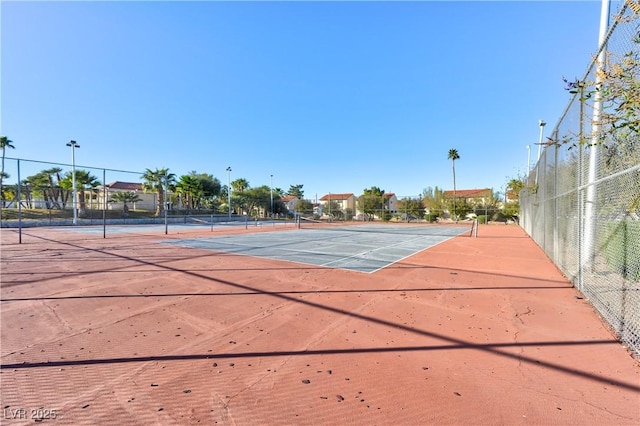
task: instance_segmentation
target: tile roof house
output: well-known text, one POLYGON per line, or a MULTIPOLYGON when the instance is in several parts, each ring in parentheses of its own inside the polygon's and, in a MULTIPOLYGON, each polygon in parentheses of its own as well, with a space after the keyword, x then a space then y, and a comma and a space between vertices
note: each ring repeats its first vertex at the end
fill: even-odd
POLYGON ((124 203, 110 202, 110 194, 117 192, 134 192, 142 201, 137 202, 129 206, 130 209, 135 210, 155 210, 157 203, 157 197, 155 193, 144 192, 143 184, 129 182, 115 181, 100 187, 98 197, 98 203, 103 203, 106 189, 107 203, 107 210, 122 210, 124 203))
POLYGON ((514 190, 507 190, 505 194, 505 202, 518 202, 519 200, 519 192, 514 190))
MULTIPOLYGON (((389 213, 394 214, 398 212, 398 201, 397 197, 395 193, 389 192, 391 193, 385 193, 381 196, 384 201, 384 207, 385 213, 389 213)), ((364 213, 357 204, 356 209, 356 218, 363 218, 364 213)), ((374 218, 379 218, 378 215, 374 215, 374 218)))
MULTIPOLYGON (((353 214, 357 215, 363 213, 358 210, 357 201, 358 198, 352 193, 329 193, 320 198, 318 205, 314 212, 321 216, 328 212, 327 209, 329 201, 333 203, 337 203, 340 210, 345 211, 349 209, 353 214)), ((398 200, 395 193, 383 193, 385 208, 389 213, 394 213, 398 212, 398 200)))
POLYGON ((356 198, 353 193, 329 193, 320 198, 317 212, 321 217, 325 213, 329 213, 327 209, 329 205, 329 202, 336 203, 338 204, 340 210, 345 211, 349 209, 354 213, 356 205, 356 198))
POLYGON ((300 201, 297 197, 288 195, 286 196, 282 196, 280 199, 285 206, 289 212, 295 212, 297 203, 300 201))
POLYGON ((123 182, 119 181, 115 181, 106 185, 109 191, 135 191, 133 192, 144 191, 143 184, 139 183, 123 182))
POLYGON ((385 202, 387 210, 390 213, 397 213, 398 211, 398 201, 397 197, 395 193, 386 193, 382 195, 387 199, 385 202))
MULTIPOLYGON (((493 195, 493 191, 489 188, 483 189, 463 189, 455 191, 455 199, 466 200, 469 204, 489 202, 493 195)), ((454 198, 454 190, 446 190, 443 194, 444 198, 450 199, 454 198)))

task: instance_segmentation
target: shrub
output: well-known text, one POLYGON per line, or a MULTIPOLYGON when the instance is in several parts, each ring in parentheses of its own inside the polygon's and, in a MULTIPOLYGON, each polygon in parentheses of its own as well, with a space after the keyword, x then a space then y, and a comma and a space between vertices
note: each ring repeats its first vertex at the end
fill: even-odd
POLYGON ((510 219, 501 212, 499 211, 492 216, 491 220, 495 222, 507 222, 508 219, 510 219))
POLYGON ((605 229, 604 242, 602 246, 602 252, 610 268, 627 279, 636 282, 640 281, 640 240, 640 221, 626 220, 608 224, 605 229))
POLYGON ((439 216, 439 214, 435 213, 425 214, 425 219, 430 223, 435 223, 437 220, 439 216))

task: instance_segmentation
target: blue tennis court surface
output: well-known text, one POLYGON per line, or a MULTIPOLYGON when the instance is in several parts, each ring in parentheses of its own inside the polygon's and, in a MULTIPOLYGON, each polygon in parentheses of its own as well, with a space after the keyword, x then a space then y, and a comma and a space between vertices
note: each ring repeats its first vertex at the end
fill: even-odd
POLYGON ((468 233, 470 228, 464 227, 384 225, 355 225, 331 228, 299 229, 283 232, 276 232, 183 239, 163 242, 179 246, 211 250, 226 253, 259 257, 362 272, 372 273, 409 256, 463 233, 468 233))

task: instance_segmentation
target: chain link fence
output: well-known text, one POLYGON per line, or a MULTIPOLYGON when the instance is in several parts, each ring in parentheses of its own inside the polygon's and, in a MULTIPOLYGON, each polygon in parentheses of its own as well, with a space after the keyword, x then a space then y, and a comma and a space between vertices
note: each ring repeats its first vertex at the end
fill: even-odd
POLYGON ((546 144, 537 165, 529 173, 525 188, 520 192, 521 226, 535 240, 636 355, 640 356, 640 62, 639 7, 630 3, 613 13, 607 40, 581 80, 567 81, 567 90, 574 94, 546 144))
POLYGON ((75 164, 68 164, 12 158, 4 158, 4 176, 1 189, 1 219, 2 227, 15 227, 20 219, 22 226, 71 225, 74 221, 78 224, 93 224, 102 223, 103 218, 112 219, 152 217, 157 205, 157 195, 144 193, 140 183, 135 187, 121 186, 135 182, 140 182, 141 172, 102 169, 75 164), (133 192, 130 201, 118 199, 117 192, 133 192), (109 184, 115 185, 112 191, 109 184))
POLYGON ((198 195, 197 191, 188 191, 179 184, 162 184, 153 188, 145 187, 145 172, 98 168, 75 164, 56 163, 7 157, 3 162, 3 178, 0 188, 0 226, 4 228, 17 228, 41 226, 140 224, 165 223, 186 223, 188 218, 202 216, 215 221, 233 221, 244 220, 238 212, 259 210, 265 217, 272 207, 281 207, 280 202, 267 194, 259 199, 248 201, 234 194, 231 199, 233 208, 229 208, 227 193, 222 193, 218 186, 218 193, 212 196, 198 195))
POLYGON ((295 213, 309 219, 335 221, 429 223, 460 221, 471 221, 477 218, 480 223, 499 222, 504 223, 513 222, 513 218, 504 215, 497 199, 492 196, 483 198, 465 199, 461 196, 455 200, 451 198, 436 199, 431 195, 398 195, 391 193, 380 195, 363 194, 359 195, 349 194, 328 194, 313 202, 305 200, 296 204, 295 213))

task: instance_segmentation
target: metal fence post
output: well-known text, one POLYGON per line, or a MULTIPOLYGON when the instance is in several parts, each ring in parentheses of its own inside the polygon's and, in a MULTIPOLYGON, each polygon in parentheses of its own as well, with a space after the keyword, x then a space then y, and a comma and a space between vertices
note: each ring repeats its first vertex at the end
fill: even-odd
POLYGON ((21 206, 22 208, 21 197, 21 188, 20 165, 20 161, 18 158, 17 163, 17 173, 18 183, 17 188, 18 188, 17 192, 18 210, 18 216, 19 244, 23 243, 22 242, 22 211, 21 206))

